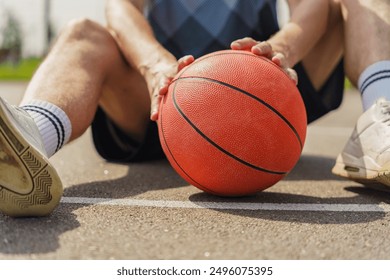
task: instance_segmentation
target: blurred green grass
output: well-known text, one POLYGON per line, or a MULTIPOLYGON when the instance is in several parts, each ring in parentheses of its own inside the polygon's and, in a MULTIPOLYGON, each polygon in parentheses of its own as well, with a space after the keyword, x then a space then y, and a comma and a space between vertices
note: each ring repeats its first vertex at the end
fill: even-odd
POLYGON ((351 89, 355 87, 351 84, 351 83, 348 78, 345 78, 344 85, 344 89, 351 89))
POLYGON ((0 64, 0 81, 26 81, 30 80, 32 76, 38 67, 42 60, 39 58, 28 58, 21 60, 19 63, 13 64, 9 62, 5 62, 0 64))

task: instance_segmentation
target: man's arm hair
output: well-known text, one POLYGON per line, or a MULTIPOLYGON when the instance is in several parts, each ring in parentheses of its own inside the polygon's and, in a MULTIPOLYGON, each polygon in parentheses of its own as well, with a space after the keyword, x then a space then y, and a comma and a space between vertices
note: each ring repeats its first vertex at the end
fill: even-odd
POLYGON ((151 65, 162 62, 165 58, 172 62, 172 57, 170 53, 166 51, 156 39, 152 29, 143 14, 144 0, 106 0, 106 16, 108 28, 115 39, 129 64, 143 74, 142 72, 151 67, 151 65))

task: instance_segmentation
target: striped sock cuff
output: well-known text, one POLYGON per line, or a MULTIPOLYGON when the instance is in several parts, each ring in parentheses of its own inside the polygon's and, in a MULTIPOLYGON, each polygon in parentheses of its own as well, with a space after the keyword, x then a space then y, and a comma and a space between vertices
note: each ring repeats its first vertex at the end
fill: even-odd
POLYGON ((390 60, 386 60, 375 63, 366 68, 360 76, 358 82, 358 87, 362 95, 363 109, 366 110, 374 104, 376 100, 380 98, 384 98, 390 101, 390 60))
POLYGON ((374 83, 378 81, 380 81, 384 79, 390 79, 390 60, 388 61, 382 61, 375 63, 367 68, 366 69, 360 76, 358 82, 358 86, 361 93, 364 94, 364 93, 367 89, 369 87, 374 83))
POLYGON ((30 102, 22 107, 25 110, 30 114, 36 123, 40 132, 41 136, 43 140, 46 151, 49 157, 56 153, 62 146, 68 142, 71 134, 71 124, 69 118, 63 110, 57 106, 51 103, 45 101, 39 100, 31 100, 30 102))

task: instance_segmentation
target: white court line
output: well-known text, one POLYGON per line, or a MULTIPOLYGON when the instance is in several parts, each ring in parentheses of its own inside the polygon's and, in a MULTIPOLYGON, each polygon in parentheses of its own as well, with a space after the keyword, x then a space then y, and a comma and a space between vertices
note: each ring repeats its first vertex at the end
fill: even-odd
POLYGON ((353 131, 353 127, 337 127, 319 126, 308 126, 308 134, 322 135, 337 136, 347 136, 351 135, 352 131, 353 131))
POLYGON ((99 198, 77 197, 63 197, 61 200, 62 203, 75 204, 85 204, 119 206, 153 207, 158 208, 183 208, 200 209, 205 208, 209 209, 232 210, 258 210, 281 211, 306 211, 329 212, 380 212, 385 213, 390 212, 390 205, 385 203, 375 204, 319 204, 297 203, 251 203, 229 202, 208 202, 200 201, 195 203, 190 201, 176 201, 129 199, 113 199, 99 198))

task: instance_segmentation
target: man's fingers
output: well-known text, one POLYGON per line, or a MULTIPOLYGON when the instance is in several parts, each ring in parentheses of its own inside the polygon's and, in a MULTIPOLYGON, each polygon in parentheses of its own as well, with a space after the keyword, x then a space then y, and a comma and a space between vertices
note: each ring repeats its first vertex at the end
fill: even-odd
POLYGON ((189 65, 194 61, 194 57, 191 55, 187 55, 183 57, 178 60, 178 72, 182 70, 185 67, 189 65))
POLYGON ((265 42, 259 42, 251 48, 252 53, 253 53, 260 56, 264 56, 271 59, 272 57, 273 52, 272 47, 268 42, 264 41, 265 42))
POLYGON ((168 88, 173 78, 168 78, 159 90, 158 95, 161 96, 159 95, 164 95, 168 92, 168 88))
POLYGON ((250 51, 255 54, 257 55, 266 57, 270 59, 272 58, 273 52, 271 44, 266 41, 261 42, 257 41, 252 38, 248 37, 245 38, 236 40, 231 43, 231 49, 236 50, 245 50, 250 51))
POLYGON ((286 71, 289 77, 294 81, 297 86, 298 84, 298 76, 296 72, 296 71, 291 68, 287 68, 286 71))
POLYGON ((159 107, 161 102, 163 98, 163 95, 158 95, 158 97, 154 98, 154 100, 152 106, 150 118, 152 121, 156 121, 158 120, 159 112, 159 107))
POLYGON ((171 82, 173 78, 167 78, 164 83, 160 88, 160 89, 153 94, 152 99, 150 119, 153 121, 157 121, 158 120, 158 116, 160 104, 163 97, 165 95, 168 93, 168 89, 171 82))
POLYGON ((257 41, 252 38, 247 37, 245 38, 236 40, 231 43, 231 49, 234 50, 250 50, 254 45, 258 44, 258 41, 257 41))
POLYGON ((282 68, 287 68, 287 65, 286 60, 283 54, 279 53, 275 53, 277 54, 274 54, 274 56, 272 56, 271 60, 277 65, 282 68))
MULTIPOLYGON (((159 88, 156 88, 153 93, 151 103, 151 109, 150 118, 153 122, 158 120, 159 110, 160 104, 163 97, 163 96, 167 94, 169 86, 173 79, 173 77, 168 77, 161 81, 163 81, 159 88)), ((188 55, 183 57, 178 60, 177 68, 177 72, 181 71, 182 69, 190 64, 194 61, 194 57, 192 55, 188 55)))

